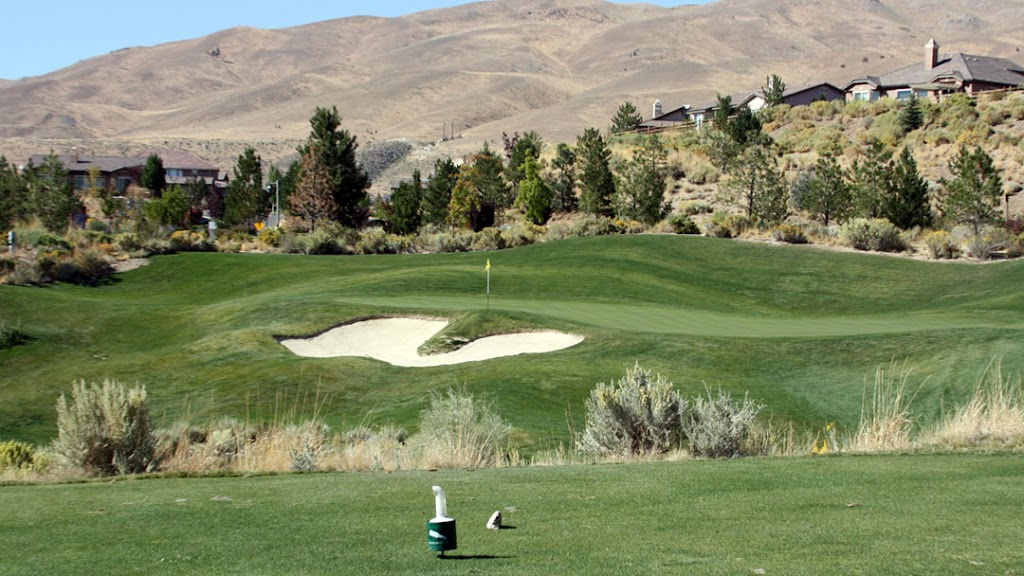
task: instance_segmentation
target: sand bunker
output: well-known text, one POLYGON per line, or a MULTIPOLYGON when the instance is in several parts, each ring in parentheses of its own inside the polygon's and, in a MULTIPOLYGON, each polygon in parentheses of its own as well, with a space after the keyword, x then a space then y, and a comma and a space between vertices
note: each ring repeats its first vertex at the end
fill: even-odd
POLYGON ((448 325, 448 321, 407 318, 389 318, 364 321, 339 327, 308 339, 283 339, 280 343, 299 356, 315 358, 329 358, 346 356, 369 357, 400 367, 428 367, 458 364, 516 355, 552 352, 574 346, 584 341, 583 337, 553 331, 533 332, 485 337, 467 344, 458 350, 449 353, 425 356, 418 355, 417 348, 448 325))

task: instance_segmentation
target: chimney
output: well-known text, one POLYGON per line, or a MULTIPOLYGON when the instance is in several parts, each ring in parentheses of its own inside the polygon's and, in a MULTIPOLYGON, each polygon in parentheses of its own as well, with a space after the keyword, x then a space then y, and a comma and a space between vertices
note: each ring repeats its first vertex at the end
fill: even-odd
POLYGON ((928 70, 934 69, 937 65, 938 61, 938 54, 939 46, 935 39, 930 39, 928 43, 925 46, 925 68, 928 70))
POLYGON ((662 101, 656 100, 653 105, 653 112, 652 119, 660 117, 663 113, 662 101))

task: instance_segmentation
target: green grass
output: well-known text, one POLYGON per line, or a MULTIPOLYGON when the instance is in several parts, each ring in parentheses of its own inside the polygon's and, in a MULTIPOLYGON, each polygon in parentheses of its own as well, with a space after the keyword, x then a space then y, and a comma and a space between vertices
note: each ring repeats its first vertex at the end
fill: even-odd
POLYGON ((44 443, 55 435, 54 400, 78 378, 144 383, 159 423, 226 416, 265 421, 283 402, 297 404, 318 390, 331 396, 323 416, 337 429, 369 422, 393 422, 413 430, 431 391, 459 386, 494 403, 492 408, 517 428, 527 452, 568 439, 565 409, 571 407, 580 430, 583 400, 597 382, 619 378, 634 362, 666 376, 689 394, 700 393, 707 382, 766 403, 768 413, 814 430, 830 420, 852 427, 859 418, 864 380, 894 359, 908 362, 912 387, 924 383, 915 400, 924 422, 938 414, 942 403, 965 399, 991 358, 1001 356, 1008 375, 1024 369, 1018 346, 1024 335, 1023 261, 983 265, 913 261, 892 257, 676 236, 626 236, 578 239, 483 254, 320 257, 285 255, 184 254, 154 258, 150 266, 121 275, 114 284, 96 288, 62 285, 52 288, 0 287, 0 319, 20 327, 30 340, 0 353, 0 438, 44 443), (305 359, 292 356, 273 337, 310 335, 356 318, 389 314, 423 314, 453 318, 450 335, 472 336, 523 328, 563 329, 587 336, 585 343, 565 351, 438 368, 404 369, 360 358, 305 359), (492 260, 490 310, 484 294, 484 262, 492 260))
POLYGON ((0 487, 0 541, 5 542, 0 575, 161 574, 247 575, 318 574, 610 574, 687 574, 728 575, 756 573, 817 576, 823 574, 915 575, 924 574, 1005 576, 1024 572, 1020 534, 1024 532, 1024 460, 1019 456, 957 456, 950 455, 772 459, 378 474, 328 474, 230 478, 133 480, 66 485, 0 487), (450 514, 457 519, 459 548, 442 561, 426 548, 425 522, 433 515, 433 484, 446 488, 450 514), (509 529, 494 533, 483 528, 489 514, 502 509, 509 529))

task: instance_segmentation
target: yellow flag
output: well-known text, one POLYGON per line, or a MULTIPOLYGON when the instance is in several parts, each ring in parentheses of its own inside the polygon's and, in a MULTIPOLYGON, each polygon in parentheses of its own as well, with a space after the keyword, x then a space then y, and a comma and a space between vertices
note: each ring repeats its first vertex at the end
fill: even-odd
POLYGON ((488 259, 486 263, 486 265, 485 270, 489 271, 491 267, 490 260, 488 259))

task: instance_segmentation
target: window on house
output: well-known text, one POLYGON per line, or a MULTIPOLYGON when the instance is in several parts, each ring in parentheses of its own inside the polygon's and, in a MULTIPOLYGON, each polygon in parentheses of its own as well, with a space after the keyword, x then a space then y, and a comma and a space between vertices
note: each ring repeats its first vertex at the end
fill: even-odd
POLYGON ((863 101, 874 101, 877 97, 877 93, 873 91, 861 91, 859 92, 854 92, 853 97, 854 100, 863 101))
POLYGON ((173 178, 181 178, 185 175, 182 169, 169 169, 165 171, 166 177, 173 178))
POLYGON ((896 91, 896 100, 908 100, 914 95, 914 91, 910 89, 902 89, 896 91))
POLYGON ((117 177, 117 191, 123 193, 129 186, 132 182, 132 179, 129 177, 122 177, 117 177))

